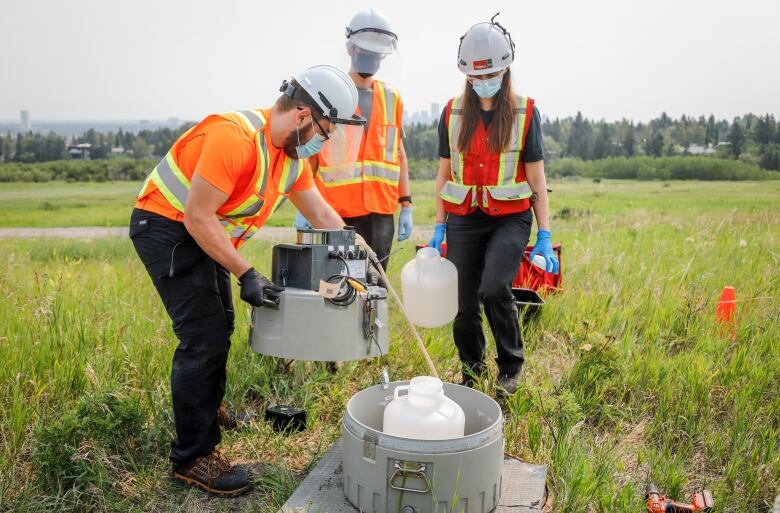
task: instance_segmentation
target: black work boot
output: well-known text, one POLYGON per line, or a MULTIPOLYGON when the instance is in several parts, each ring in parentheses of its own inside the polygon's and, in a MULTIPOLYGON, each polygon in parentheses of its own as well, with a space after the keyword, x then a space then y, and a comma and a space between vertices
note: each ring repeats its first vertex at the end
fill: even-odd
POLYGON ((462 379, 460 385, 465 387, 474 388, 478 381, 482 378, 485 371, 484 366, 470 367, 471 366, 464 365, 462 368, 462 379))
POLYGON ((195 486, 210 494, 225 497, 230 497, 239 495, 250 490, 252 486, 248 473, 245 469, 231 465, 219 451, 215 450, 208 455, 197 459, 173 471, 173 479, 186 486, 195 486))
POLYGON ((249 424, 250 418, 245 412, 234 412, 223 403, 220 406, 217 412, 218 422, 220 427, 226 430, 231 430, 246 426, 249 424))
POLYGON ((497 397, 503 399, 512 396, 517 390, 522 379, 522 370, 521 370, 513 374, 500 374, 496 391, 497 397))

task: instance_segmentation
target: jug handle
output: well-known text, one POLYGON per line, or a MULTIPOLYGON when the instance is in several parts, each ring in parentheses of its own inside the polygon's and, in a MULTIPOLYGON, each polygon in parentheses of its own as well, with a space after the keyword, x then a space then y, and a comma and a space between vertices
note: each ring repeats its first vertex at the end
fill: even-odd
POLYGON ((396 400, 400 399, 399 392, 400 392, 406 389, 407 393, 406 397, 408 397, 408 391, 410 387, 410 385, 399 385, 401 386, 397 386, 394 390, 394 399, 396 400))

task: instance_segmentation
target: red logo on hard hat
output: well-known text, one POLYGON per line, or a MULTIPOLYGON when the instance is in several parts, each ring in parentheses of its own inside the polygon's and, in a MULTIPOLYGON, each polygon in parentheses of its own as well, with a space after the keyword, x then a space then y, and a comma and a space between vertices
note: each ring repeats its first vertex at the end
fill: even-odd
POLYGON ((481 60, 473 61, 473 68, 474 70, 478 70, 487 69, 492 67, 492 59, 483 59, 485 60, 481 60))

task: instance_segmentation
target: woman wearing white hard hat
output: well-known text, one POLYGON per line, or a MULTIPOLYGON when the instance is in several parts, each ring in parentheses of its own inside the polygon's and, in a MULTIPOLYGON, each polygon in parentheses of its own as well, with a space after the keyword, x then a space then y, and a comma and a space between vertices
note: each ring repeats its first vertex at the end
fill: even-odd
POLYGON ((486 368, 484 358, 486 345, 480 308, 482 303, 497 346, 498 392, 502 396, 516 392, 524 361, 522 340, 511 283, 516 274, 529 239, 534 215, 538 226, 537 241, 531 256, 540 255, 545 259, 547 271, 558 272, 558 263, 551 242, 540 116, 531 98, 513 94, 510 70, 514 57, 514 45, 508 31, 495 21, 495 15, 491 21, 473 25, 461 39, 458 54, 458 67, 466 76, 464 92, 447 103, 439 125, 439 147, 440 165, 436 185, 436 226, 429 245, 440 250, 446 234, 447 256, 458 269, 459 310, 454 322, 453 335, 463 367, 463 384, 470 386, 486 368))

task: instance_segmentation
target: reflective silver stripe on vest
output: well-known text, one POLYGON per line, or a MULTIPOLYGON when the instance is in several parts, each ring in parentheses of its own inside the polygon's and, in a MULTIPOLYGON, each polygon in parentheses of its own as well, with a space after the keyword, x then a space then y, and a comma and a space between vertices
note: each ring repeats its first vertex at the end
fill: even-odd
POLYGON ((517 183, 518 187, 493 186, 487 187, 492 197, 497 200, 511 200, 524 199, 529 197, 532 195, 532 191, 527 182, 523 182, 522 185, 517 183))
POLYGON ((259 199, 248 207, 239 213, 226 215, 226 217, 233 219, 240 218, 248 217, 256 215, 260 210, 264 204, 264 200, 259 199))
POLYGON ((386 128, 385 153, 385 160, 388 162, 395 162, 396 147, 396 143, 397 127, 388 125, 386 128))
POLYGON ((220 218, 219 221, 225 229, 228 234, 230 238, 234 238, 239 237, 244 233, 245 227, 239 224, 235 224, 231 222, 225 218, 220 218))
POLYGON ((386 124, 390 125, 395 123, 396 111, 395 113, 396 97, 395 90, 383 84, 382 85, 384 91, 385 103, 385 116, 386 124))
POLYGON ((155 168, 159 177, 165 185, 182 205, 185 205, 188 195, 188 188, 181 182, 172 169, 166 157, 164 157, 155 168))
POLYGON ((278 211, 278 209, 282 207, 287 200, 287 197, 282 196, 279 200, 274 210, 274 212, 278 211))
POLYGON ((448 133, 450 148, 451 171, 452 179, 457 182, 462 182, 461 172, 462 154, 458 151, 457 142, 457 138, 461 128, 462 113, 462 109, 451 109, 451 115, 449 121, 448 133))
POLYGON ((447 181, 442 187, 439 194, 444 194, 452 197, 457 199, 461 204, 466 198, 471 189, 470 186, 459 186, 455 183, 451 181, 447 181))
POLYGON ((363 176, 371 176, 388 180, 393 181, 398 181, 400 177, 400 170, 387 169, 387 168, 374 165, 364 162, 363 169, 363 176))
POLYGON ((284 193, 287 194, 291 190, 295 183, 298 177, 300 165, 299 164, 299 160, 295 159, 291 159, 287 180, 285 186, 284 193))
POLYGON ((270 171, 270 164, 268 161, 268 157, 266 143, 265 138, 263 134, 258 134, 259 149, 262 151, 263 165, 265 169, 261 170, 262 174, 262 179, 261 184, 258 190, 258 195, 262 197, 264 196, 266 188, 267 178, 270 171))
POLYGON ((344 172, 336 167, 333 167, 333 172, 323 172, 323 168, 320 168, 318 175, 321 180, 325 183, 339 182, 344 181, 358 179, 362 176, 362 168, 354 167, 353 166, 351 176, 345 176, 344 172))
POLYGON ((517 167, 520 157, 520 152, 516 150, 510 150, 500 155, 504 160, 505 170, 503 180, 503 185, 508 186, 515 183, 515 179, 517 167))
POLYGON ((246 228, 243 226, 239 225, 234 228, 230 230, 229 235, 232 238, 236 238, 240 237, 245 234, 246 228))
POLYGON ((249 121, 253 127, 254 131, 260 130, 264 125, 263 119, 257 114, 253 111, 249 110, 240 111, 240 113, 244 115, 249 121))

